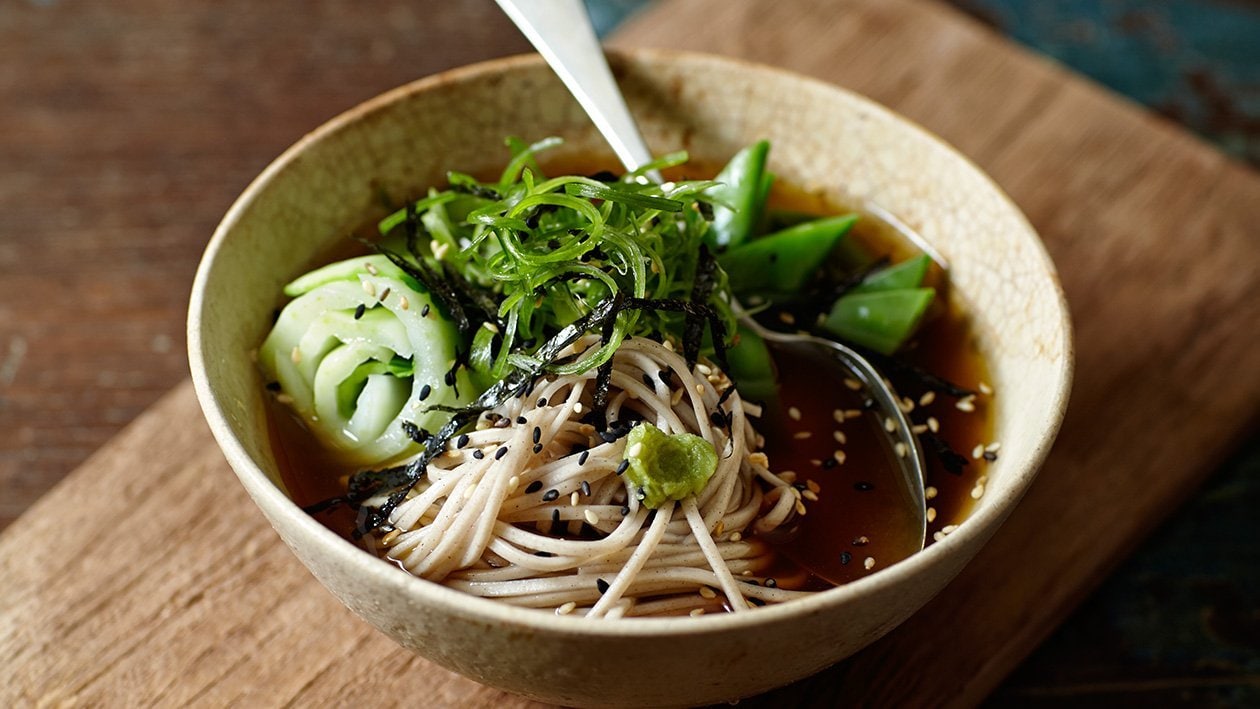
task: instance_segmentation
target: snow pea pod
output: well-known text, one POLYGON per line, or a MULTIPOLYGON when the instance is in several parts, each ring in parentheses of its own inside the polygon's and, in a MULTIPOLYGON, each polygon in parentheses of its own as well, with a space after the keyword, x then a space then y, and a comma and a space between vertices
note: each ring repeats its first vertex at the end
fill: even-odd
POLYGON ((706 236, 714 247, 736 247, 748 240, 760 221, 771 178, 765 170, 769 148, 769 141, 762 140, 739 151, 714 179, 721 184, 710 189, 708 193, 722 203, 714 206, 714 214, 712 224, 706 236))
POLYGON ((934 288, 912 288, 847 294, 836 301, 823 326, 827 330, 850 342, 870 348, 883 354, 890 355, 902 346, 918 325, 935 296, 934 288))
POLYGON ((815 219, 754 240, 719 256, 719 262, 730 278, 731 287, 737 295, 753 294, 786 293, 799 291, 818 270, 839 241, 852 227, 858 218, 855 214, 815 219))

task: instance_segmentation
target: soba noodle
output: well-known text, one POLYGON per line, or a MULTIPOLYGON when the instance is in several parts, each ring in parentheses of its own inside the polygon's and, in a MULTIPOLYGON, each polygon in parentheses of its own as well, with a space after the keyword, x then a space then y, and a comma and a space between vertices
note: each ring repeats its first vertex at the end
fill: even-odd
MULTIPOLYGON (((541 380, 529 396, 506 402, 428 466, 426 478, 389 517, 393 530, 383 537, 389 556, 417 575, 469 593, 519 605, 603 617, 748 610, 749 605, 786 601, 804 593, 755 583, 773 560, 766 543, 743 535, 772 532, 805 511, 799 492, 768 468, 764 455, 753 454, 758 436, 747 416, 760 413, 732 391, 721 404, 730 427, 715 425, 712 415, 731 382, 720 372, 702 363, 690 370, 681 354, 646 337, 625 341, 614 355, 607 413, 609 421, 643 419, 666 433, 692 433, 707 440, 719 454, 717 469, 700 494, 650 510, 641 504, 637 490, 625 479, 626 437, 604 440, 582 417, 591 408, 596 371, 541 380)), ((578 353, 598 339, 589 336, 573 346, 578 353)))

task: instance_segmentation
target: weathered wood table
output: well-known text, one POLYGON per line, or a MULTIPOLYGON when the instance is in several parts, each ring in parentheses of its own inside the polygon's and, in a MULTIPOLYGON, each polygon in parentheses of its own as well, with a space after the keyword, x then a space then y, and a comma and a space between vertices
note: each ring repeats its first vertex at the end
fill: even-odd
MULTIPOLYGON (((339 606, 295 561, 248 502, 208 435, 185 380, 183 320, 193 269, 216 220, 255 173, 306 130, 379 91, 448 67, 525 50, 525 44, 488 3, 223 2, 204 6, 121 0, 103 7, 42 2, 8 7, 0 15, 0 444, 0 527, 12 523, 0 536, 0 657, 6 658, 0 703, 378 703, 407 697, 433 703, 522 703, 411 657, 339 606), (76 471, 32 505, 48 486, 86 458, 76 471)), ((1260 363, 1254 344, 1259 327, 1260 178, 1185 134, 1044 61, 1031 57, 940 4, 907 0, 724 3, 716 0, 663 1, 619 32, 614 44, 672 46, 737 55, 811 74, 869 95, 941 134, 993 175, 1040 229, 1060 270, 1077 327, 1078 371, 1071 412, 1044 475, 993 544, 924 612, 862 654, 812 679, 747 703, 973 704, 987 695, 1158 521, 1179 503, 1248 432, 1260 412, 1260 363), (1193 233, 1195 250, 1167 248, 1193 233)))

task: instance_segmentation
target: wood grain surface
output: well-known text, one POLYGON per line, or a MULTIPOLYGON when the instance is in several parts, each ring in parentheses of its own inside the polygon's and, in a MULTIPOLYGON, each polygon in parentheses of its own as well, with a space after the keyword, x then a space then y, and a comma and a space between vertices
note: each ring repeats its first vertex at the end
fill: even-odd
MULTIPOLYGON (((845 664, 745 704, 971 705, 979 701, 1253 428, 1260 410, 1260 366, 1253 339, 1259 330, 1260 178, 1170 126, 1002 40, 939 4, 906 0, 806 2, 678 0, 658 4, 618 34, 617 44, 682 47, 735 55, 800 71, 860 91, 926 125, 969 155, 1012 195, 1042 234, 1059 268, 1077 328, 1078 368, 1071 409, 1055 451, 1029 496, 981 556, 931 605, 889 636, 845 664), (1191 234, 1194 251, 1174 247, 1191 234)), ((99 17, 62 24, 67 6, 23 5, 0 14, 0 92, 23 110, 0 112, 0 164, 20 167, 0 174, 0 428, 20 434, 0 438, 0 486, 0 516, 24 509, 35 492, 15 483, 91 449, 183 375, 182 318, 191 271, 214 222, 246 181, 298 134, 363 97, 445 66, 522 48, 481 3, 451 3, 422 15, 415 3, 378 2, 374 22, 353 21, 365 11, 350 2, 318 2, 302 14, 289 5, 235 2, 200 8, 124 0, 106 7, 75 6, 99 17), (111 67, 64 71, 80 51, 109 57, 111 67), (10 58, 34 56, 13 42, 40 43, 45 62, 16 69, 10 58), (25 304, 57 302, 60 319, 27 318, 25 304), (121 329, 132 350, 103 347, 121 329), (30 361, 60 363, 29 379, 30 361)), ((181 385, 89 460, 0 536, 0 651, 11 676, 0 684, 0 704, 331 704, 335 702, 526 705, 410 657, 338 605, 283 547, 236 484, 202 423, 189 386, 181 385)))

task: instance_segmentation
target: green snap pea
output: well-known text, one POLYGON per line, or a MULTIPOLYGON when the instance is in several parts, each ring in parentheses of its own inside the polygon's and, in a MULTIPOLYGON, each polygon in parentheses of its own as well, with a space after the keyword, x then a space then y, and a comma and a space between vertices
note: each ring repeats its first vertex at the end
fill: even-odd
POLYGON ((837 300, 824 323, 824 328, 846 340, 870 348, 886 355, 890 355, 902 346, 917 327, 935 296, 935 291, 930 288, 913 288, 848 294, 837 300))

